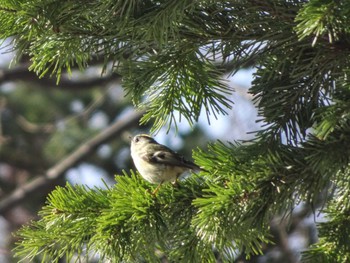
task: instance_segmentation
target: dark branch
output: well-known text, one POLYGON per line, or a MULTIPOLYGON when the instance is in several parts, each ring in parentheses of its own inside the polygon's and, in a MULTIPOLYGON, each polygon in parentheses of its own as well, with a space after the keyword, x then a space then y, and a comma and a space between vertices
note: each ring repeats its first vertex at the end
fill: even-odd
POLYGON ((4 7, 0 7, 0 11, 9 12, 13 13, 17 13, 18 11, 17 10, 4 7))
POLYGON ((41 86, 46 87, 54 87, 64 89, 78 90, 83 89, 89 89, 98 86, 105 85, 110 82, 115 81, 121 81, 121 76, 116 73, 112 73, 108 75, 94 78, 85 78, 81 80, 73 80, 62 76, 58 85, 56 83, 56 79, 48 77, 39 78, 34 72, 28 70, 29 64, 24 63, 19 65, 12 69, 0 69, 0 85, 7 82, 20 81, 24 81, 34 83, 41 86))
POLYGON ((15 206, 19 204, 35 192, 39 191, 58 180, 66 171, 79 163, 96 150, 101 145, 110 140, 114 139, 124 131, 136 125, 143 114, 143 112, 133 112, 111 125, 105 129, 94 137, 81 145, 78 149, 47 171, 44 175, 39 176, 26 184, 18 188, 8 196, 0 201, 0 214, 4 214, 15 206))

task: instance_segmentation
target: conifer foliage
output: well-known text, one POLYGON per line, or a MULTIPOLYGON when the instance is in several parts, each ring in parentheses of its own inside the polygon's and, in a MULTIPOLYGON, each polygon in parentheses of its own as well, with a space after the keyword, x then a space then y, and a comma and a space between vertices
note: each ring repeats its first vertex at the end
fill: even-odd
POLYGON ((113 70, 123 76, 123 86, 136 106, 146 110, 141 122, 152 122, 154 131, 183 118, 192 125, 204 110, 208 117, 224 114, 233 106, 228 95, 232 92, 221 79, 223 73, 233 74, 242 67, 255 67, 256 71, 251 91, 265 126, 250 143, 224 143, 219 141, 194 151, 195 161, 206 170, 183 181, 178 189, 165 185, 156 197, 150 194, 153 187, 132 171, 116 177, 116 185, 106 190, 67 185, 52 192, 40 214, 40 219, 18 231, 17 256, 31 259, 38 257, 44 262, 57 262, 62 258, 89 258, 96 254, 101 261, 124 262, 157 261, 162 254, 172 262, 213 262, 217 260, 232 262, 236 255, 243 252, 248 257, 262 253, 263 245, 270 243, 269 222, 276 215, 284 215, 300 203, 307 203, 311 208, 317 207, 321 193, 328 193, 321 207, 328 219, 319 225, 319 241, 301 255, 306 262, 350 262, 349 238, 350 188, 349 172, 350 142, 350 2, 329 0, 205 1, 102 0, 74 1, 40 0, 1 0, 0 5, 0 38, 11 38, 18 55, 29 55, 32 61, 30 68, 40 76, 49 75, 56 76, 58 81, 63 71, 70 71, 73 65, 85 70, 93 59, 102 59, 106 68, 112 64, 113 70))

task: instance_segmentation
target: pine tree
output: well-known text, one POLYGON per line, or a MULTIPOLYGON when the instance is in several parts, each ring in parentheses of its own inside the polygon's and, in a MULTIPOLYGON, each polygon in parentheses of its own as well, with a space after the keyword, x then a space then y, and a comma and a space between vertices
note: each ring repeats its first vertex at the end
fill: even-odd
POLYGON ((252 141, 244 143, 227 143, 218 141, 194 152, 195 161, 206 170, 183 181, 177 190, 166 184, 155 198, 148 193, 154 188, 132 171, 117 177, 115 186, 106 190, 74 186, 59 187, 49 195, 46 206, 42 208, 39 219, 18 232, 17 254, 32 259, 39 255, 44 262, 58 262, 61 258, 86 257, 96 254, 103 260, 115 262, 158 261, 160 254, 175 262, 215 262, 218 253, 222 261, 232 262, 237 252, 243 252, 247 257, 262 253, 262 245, 270 243, 269 222, 276 215, 285 215, 300 203, 305 203, 313 209, 319 206, 320 195, 326 191, 327 198, 322 200, 321 211, 326 214, 327 220, 319 225, 319 241, 303 254, 303 260, 310 262, 346 262, 350 261, 349 222, 350 91, 348 78, 349 70, 350 2, 329 0, 293 1, 272 0, 264 1, 151 1, 57 1, 53 0, 31 1, 0 1, 0 38, 13 37, 13 44, 19 55, 29 55, 32 63, 30 69, 40 76, 49 75, 56 76, 58 82, 63 71, 70 71, 73 65, 85 70, 94 59, 104 60, 104 70, 112 64, 113 70, 123 76, 123 86, 136 107, 146 110, 141 122, 153 124, 153 132, 184 117, 190 124, 196 123, 203 108, 208 117, 226 113, 233 103, 227 98, 231 91, 220 78, 225 71, 233 74, 243 67, 256 67, 256 71, 251 91, 265 125, 252 141))

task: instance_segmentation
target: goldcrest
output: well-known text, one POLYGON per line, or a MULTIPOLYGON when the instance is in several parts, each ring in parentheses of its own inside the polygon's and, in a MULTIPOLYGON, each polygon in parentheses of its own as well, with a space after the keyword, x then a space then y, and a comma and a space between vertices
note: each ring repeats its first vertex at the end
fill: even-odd
POLYGON ((155 195, 162 183, 169 182, 176 183, 179 177, 186 172, 197 172, 201 170, 199 166, 192 162, 184 159, 184 157, 165 146, 155 141, 151 136, 144 134, 134 136, 131 142, 131 155, 134 163, 137 169, 143 178, 149 182, 158 185, 154 192, 155 195))

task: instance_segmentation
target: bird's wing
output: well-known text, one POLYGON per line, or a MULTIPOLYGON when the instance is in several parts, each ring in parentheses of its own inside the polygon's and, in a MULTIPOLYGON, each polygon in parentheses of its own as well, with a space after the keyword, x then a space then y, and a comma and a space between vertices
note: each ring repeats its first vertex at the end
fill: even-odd
POLYGON ((148 153, 142 157, 146 160, 146 161, 168 165, 175 166, 185 167, 192 170, 201 170, 199 166, 192 162, 187 160, 182 156, 174 152, 168 148, 164 146, 162 146, 154 152, 152 153, 148 153))

